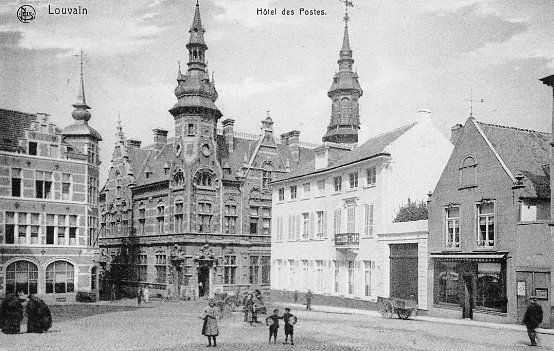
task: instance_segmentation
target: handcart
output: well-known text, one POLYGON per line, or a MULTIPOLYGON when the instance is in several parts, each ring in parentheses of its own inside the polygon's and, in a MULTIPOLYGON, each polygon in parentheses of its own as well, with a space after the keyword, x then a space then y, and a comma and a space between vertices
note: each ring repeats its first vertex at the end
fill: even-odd
POLYGON ((418 307, 417 301, 409 299, 403 299, 392 297, 388 298, 379 296, 377 300, 378 308, 381 315, 385 318, 392 318, 395 313, 402 319, 408 319, 413 313, 414 317, 417 313, 418 307))

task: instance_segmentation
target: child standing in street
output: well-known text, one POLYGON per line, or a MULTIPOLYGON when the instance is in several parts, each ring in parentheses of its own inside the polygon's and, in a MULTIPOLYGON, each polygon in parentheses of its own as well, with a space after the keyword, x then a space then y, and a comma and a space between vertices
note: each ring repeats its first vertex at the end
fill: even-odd
POLYGON ((285 323, 284 329, 285 331, 285 342, 282 344, 288 344, 288 338, 290 335, 290 345, 294 345, 293 339, 294 329, 294 323, 295 325, 297 319, 294 315, 290 313, 290 308, 286 307, 288 308, 285 308, 285 312, 282 317, 285 323))
POLYGON ((205 310, 203 316, 204 321, 202 329, 202 335, 207 336, 208 340, 208 347, 212 346, 212 338, 213 340, 213 347, 217 346, 216 342, 216 338, 218 335, 218 329, 217 320, 218 310, 213 300, 209 300, 209 306, 205 310))
POLYGON ((274 309, 273 311, 273 315, 270 316, 266 318, 266 323, 269 327, 269 344, 271 344, 271 339, 273 335, 274 345, 276 342, 279 325, 279 319, 283 319, 283 317, 278 316, 279 309, 274 309))

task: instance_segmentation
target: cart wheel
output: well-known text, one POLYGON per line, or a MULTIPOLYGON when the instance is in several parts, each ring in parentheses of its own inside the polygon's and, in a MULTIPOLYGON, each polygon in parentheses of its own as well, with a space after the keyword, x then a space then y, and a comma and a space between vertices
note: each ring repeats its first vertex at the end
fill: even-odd
POLYGON ((402 319, 407 320, 411 315, 411 310, 409 309, 404 309, 398 308, 397 311, 398 317, 402 319))
POLYGON ((393 314, 392 306, 389 300, 383 300, 379 307, 379 311, 383 318, 392 318, 393 314))

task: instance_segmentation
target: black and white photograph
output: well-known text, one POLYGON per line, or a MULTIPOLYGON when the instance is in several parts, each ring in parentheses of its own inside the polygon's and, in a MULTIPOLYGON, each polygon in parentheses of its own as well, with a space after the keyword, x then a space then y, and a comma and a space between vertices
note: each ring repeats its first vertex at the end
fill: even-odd
POLYGON ((554 173, 554 2, 543 0, 0 0, 0 351, 84 350, 137 351, 219 350, 428 351, 510 351, 536 349, 554 351, 554 173))

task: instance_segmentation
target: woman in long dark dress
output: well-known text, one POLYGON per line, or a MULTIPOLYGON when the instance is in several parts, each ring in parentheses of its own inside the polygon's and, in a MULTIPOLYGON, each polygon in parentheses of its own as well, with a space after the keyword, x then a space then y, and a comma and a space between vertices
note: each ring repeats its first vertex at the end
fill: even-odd
POLYGON ((45 302, 35 295, 29 295, 27 302, 26 311, 28 319, 27 322, 27 333, 42 333, 47 331, 52 325, 52 318, 51 313, 48 307, 45 302))
POLYGON ((19 296, 13 295, 7 295, 0 306, 0 328, 3 333, 8 334, 16 334, 20 332, 20 324, 23 319, 23 306, 19 296))
POLYGON ((209 300, 209 306, 205 310, 203 316, 204 321, 202 329, 202 335, 207 336, 208 340, 208 347, 212 345, 212 338, 213 340, 213 347, 217 346, 216 339, 219 333, 218 328, 217 321, 218 309, 215 304, 214 300, 209 300))

